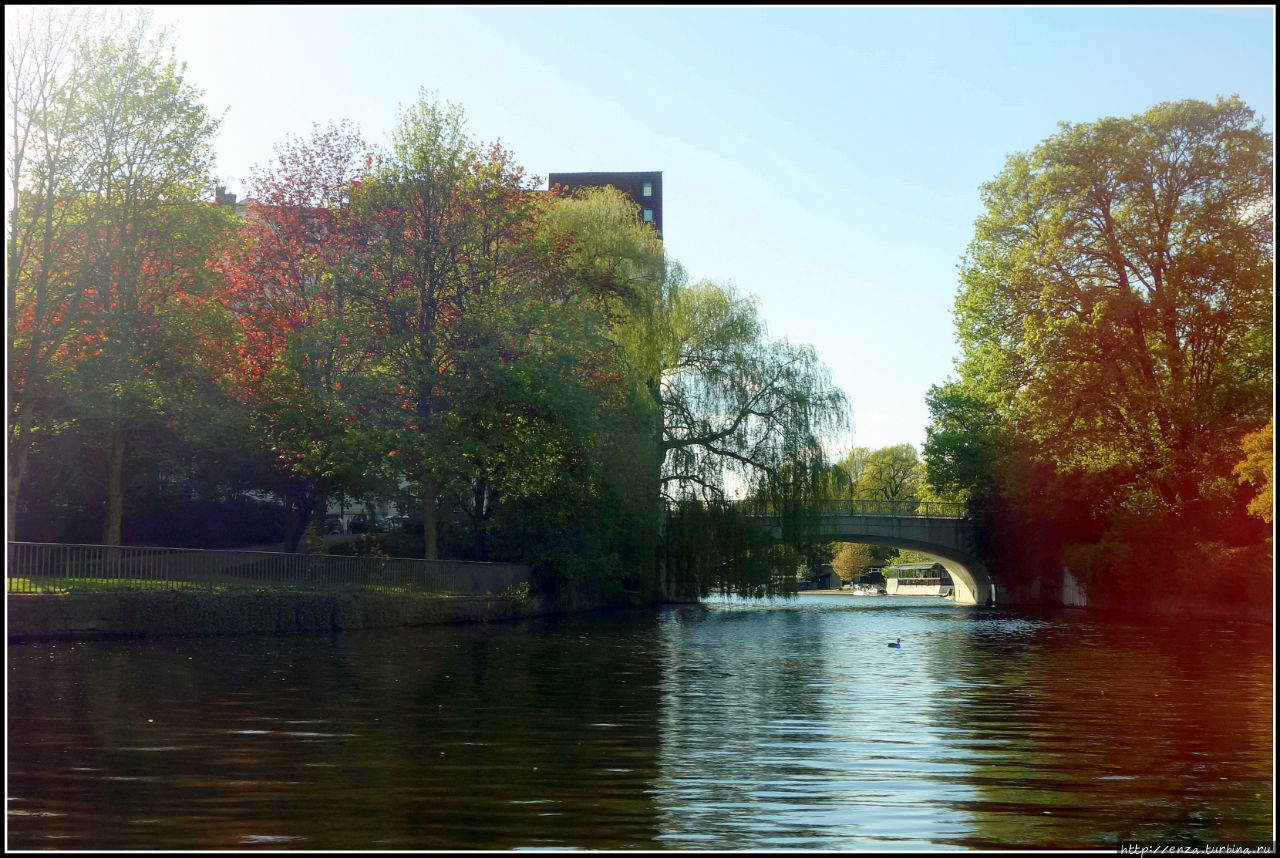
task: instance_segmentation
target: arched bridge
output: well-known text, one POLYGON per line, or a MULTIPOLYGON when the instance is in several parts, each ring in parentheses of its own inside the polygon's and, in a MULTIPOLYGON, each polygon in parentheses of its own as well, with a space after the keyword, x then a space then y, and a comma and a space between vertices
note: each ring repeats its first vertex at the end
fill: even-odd
MULTIPOLYGON (((977 550, 975 529, 962 504, 918 501, 827 500, 818 535, 823 539, 882 545, 910 550, 937 559, 947 569, 956 585, 956 602, 962 604, 984 603, 994 598, 991 578, 977 550)), ((775 536, 782 536, 777 518, 764 516, 766 523, 775 536)))

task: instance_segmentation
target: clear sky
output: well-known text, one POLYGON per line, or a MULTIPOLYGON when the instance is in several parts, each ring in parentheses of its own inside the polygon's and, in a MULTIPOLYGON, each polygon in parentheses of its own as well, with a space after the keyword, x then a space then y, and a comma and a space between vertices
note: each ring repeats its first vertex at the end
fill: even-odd
POLYGON ((1275 19, 1272 7, 1030 7, 1026 8, 814 7, 157 7, 155 22, 172 27, 189 82, 204 90, 208 107, 225 113, 218 145, 220 178, 241 195, 251 166, 269 162, 275 144, 318 123, 351 120, 371 143, 385 144, 401 110, 424 87, 465 108, 474 137, 500 141, 528 171, 543 178, 558 171, 663 171, 665 245, 692 278, 727 283, 756 298, 771 335, 814 345, 851 401, 855 430, 849 442, 870 448, 925 440, 927 388, 948 378, 956 352, 952 315, 959 263, 980 210, 979 186, 999 173, 1008 154, 1029 150, 1066 122, 1132 115, 1163 101, 1239 94, 1274 132, 1275 19))

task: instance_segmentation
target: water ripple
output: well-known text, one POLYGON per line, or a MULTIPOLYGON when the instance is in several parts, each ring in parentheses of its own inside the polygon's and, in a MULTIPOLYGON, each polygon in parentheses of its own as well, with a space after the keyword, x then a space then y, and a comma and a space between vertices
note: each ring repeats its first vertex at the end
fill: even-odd
POLYGON ((16 848, 216 850, 231 846, 328 850, 720 849, 897 850, 1047 848, 1114 849, 1117 840, 1266 840, 1273 824, 1271 642, 1242 629, 1188 629, 959 607, 934 600, 806 597, 789 602, 737 603, 468 627, 400 629, 331 635, 102 642, 55 649, 24 645, 9 649, 9 790, 9 846, 16 848), (883 642, 901 637, 903 651, 886 651, 883 642))

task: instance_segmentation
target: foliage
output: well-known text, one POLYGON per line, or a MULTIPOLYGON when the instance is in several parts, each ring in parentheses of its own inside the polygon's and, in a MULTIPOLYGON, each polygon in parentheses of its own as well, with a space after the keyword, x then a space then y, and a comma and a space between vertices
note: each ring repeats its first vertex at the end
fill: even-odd
POLYGON ((288 512, 285 536, 286 551, 295 550, 308 524, 314 529, 323 518, 330 492, 340 485, 351 491, 367 490, 380 474, 369 464, 374 454, 353 419, 349 387, 362 368, 358 355, 345 348, 348 328, 362 321, 342 294, 342 222, 352 186, 368 167, 368 151, 358 135, 344 125, 314 129, 309 139, 293 138, 276 147, 274 159, 266 170, 254 170, 249 217, 241 224, 241 241, 222 261, 223 283, 219 298, 235 319, 237 361, 224 380, 230 392, 250 410, 254 435, 270 455, 277 474, 270 487, 284 498, 288 512))
POLYGON ((815 533, 822 504, 830 495, 835 474, 827 463, 821 442, 833 439, 847 427, 847 401, 811 348, 769 340, 753 300, 741 298, 732 288, 706 283, 684 286, 677 271, 669 278, 657 331, 656 372, 646 383, 653 401, 661 412, 663 464, 658 484, 671 512, 666 537, 667 585, 679 599, 705 595, 711 586, 749 596, 788 595, 795 577, 783 571, 824 563, 828 554, 815 533), (764 516, 778 526, 782 540, 766 549, 757 541, 762 522, 750 516, 764 516), (746 490, 748 500, 739 507, 728 503, 727 480, 746 490))
POLYGON ((832 564, 834 571, 844 580, 850 580, 858 576, 868 567, 875 563, 872 553, 872 546, 866 544, 845 542, 840 544, 834 553, 832 564))
POLYGON ((1056 564, 1068 544, 1156 544, 1177 533, 1179 544, 1250 544, 1262 536, 1243 516, 1247 499, 1232 479, 1244 437, 1270 419, 1272 382, 1273 184, 1272 139, 1248 107, 1234 97, 1211 104, 1192 100, 1160 104, 1139 115, 1062 127, 1031 152, 1011 155, 1001 175, 983 187, 984 210, 962 267, 955 317, 962 350, 958 379, 930 390, 931 425, 924 455, 931 485, 943 496, 966 498, 984 509, 1001 557, 1015 569, 1056 564))
POLYGON ((350 540, 351 555, 355 556, 375 558, 385 562, 389 557, 380 535, 369 533, 360 533, 350 540))
POLYGON ((924 478, 925 470, 914 446, 910 444, 899 444, 874 450, 864 447, 854 447, 836 464, 840 482, 832 487, 831 496, 851 499, 906 500, 924 499, 925 494, 931 492, 924 478))
MULTIPOLYGON (((103 468, 75 475, 101 497, 101 542, 119 544, 127 493, 176 430, 218 404, 207 399, 211 376, 224 361, 219 349, 227 332, 218 307, 209 300, 212 283, 207 263, 217 253, 231 226, 219 212, 197 202, 212 160, 211 140, 218 124, 199 103, 199 93, 186 83, 164 35, 148 36, 149 20, 144 14, 113 30, 94 31, 69 18, 47 29, 30 53, 40 61, 17 76, 9 111, 25 142, 9 151, 16 198, 10 220, 10 354, 15 373, 11 406, 11 512, 18 513, 29 464, 45 460, 42 452, 57 434, 70 432, 82 445, 96 446, 103 468)), ((53 482, 41 473, 39 495, 53 482)))
POLYGON ((437 511, 449 489, 473 499, 470 510, 480 539, 494 500, 515 496, 527 482, 540 486, 555 478, 555 464, 566 455, 553 418, 526 399, 540 378, 529 373, 549 340, 546 325, 554 316, 537 303, 549 285, 531 242, 529 185, 509 154, 497 146, 483 147, 469 139, 461 109, 424 94, 404 112, 389 149, 353 196, 347 288, 369 318, 357 347, 370 361, 364 377, 371 382, 357 408, 362 420, 388 437, 393 471, 414 489, 424 514, 424 554, 437 556, 437 511))
POLYGON ((942 499, 960 502, 988 498, 994 489, 992 482, 996 473, 996 464, 1001 455, 1001 443, 1004 431, 997 404, 978 390, 970 380, 953 381, 930 388, 926 398, 931 420, 927 428, 923 456, 928 487, 942 499))
POLYGON ((833 568, 845 579, 854 578, 861 574, 869 567, 885 567, 897 562, 914 562, 901 559, 906 556, 917 557, 913 553, 887 546, 858 543, 842 542, 830 545, 833 568))
MULTIPOLYGON (((938 495, 927 481, 930 472, 919 458, 913 444, 899 444, 873 450, 865 447, 853 447, 836 465, 840 483, 829 492, 829 496, 861 500, 920 500, 929 501, 950 499, 938 495)), ((869 566, 886 566, 896 562, 913 562, 902 557, 917 557, 912 553, 885 546, 853 543, 836 543, 831 546, 833 568, 844 578, 854 578, 869 566)))
POLYGON ((888 500, 912 500, 918 497, 921 489, 919 482, 919 461, 915 447, 907 443, 874 450, 866 458, 863 475, 854 489, 857 497, 888 500))
POLYGON ((847 426, 847 405, 843 392, 831 385, 827 371, 811 348, 767 339, 753 300, 741 298, 729 287, 705 283, 673 289, 666 312, 660 376, 650 380, 650 390, 663 411, 663 446, 666 456, 662 478, 663 493, 671 500, 694 497, 723 499, 726 473, 755 489, 762 488, 789 463, 821 457, 820 440, 833 437, 847 426))
POLYGON ((419 519, 407 532, 370 538, 334 551, 384 551, 393 536, 429 557, 500 558, 533 563, 553 591, 648 600, 702 595, 714 579, 694 565, 695 521, 712 528, 710 561, 720 584, 754 595, 788 592, 775 570, 817 561, 815 506, 840 476, 826 465, 821 446, 845 426, 845 401, 812 349, 768 338, 753 302, 718 284, 689 284, 635 204, 613 188, 540 194, 507 150, 472 139, 461 109, 424 92, 403 112, 388 147, 373 151, 345 124, 281 143, 267 168, 253 172, 244 219, 231 206, 203 203, 216 125, 161 36, 150 39, 145 15, 126 28, 93 32, 69 16, 49 13, 40 52, 11 55, 10 115, 17 130, 9 164, 16 181, 9 239, 12 365, 10 510, 28 531, 92 541, 96 525, 106 541, 152 540, 169 525, 175 538, 200 540, 208 529, 180 522, 184 512, 273 494, 284 506, 236 534, 282 534, 287 550, 322 550, 319 526, 332 496, 395 505, 419 519), (741 489, 784 533, 779 543, 726 495, 741 489))
POLYGON ((1162 104, 1131 120, 1107 119, 1088 125, 1067 125, 1029 155, 1014 155, 1001 176, 984 187, 985 215, 979 219, 963 272, 956 320, 963 349, 962 375, 1003 398, 1004 413, 1036 447, 1034 456, 1068 470, 1110 473, 1145 485, 1159 502, 1176 505, 1194 495, 1202 478, 1222 468, 1223 437, 1237 437, 1266 418, 1271 380, 1270 332, 1273 216, 1270 139, 1244 105, 1232 98, 1213 105, 1190 101, 1162 104))
POLYGON ((654 414, 641 373, 636 331, 650 315, 665 267, 661 244, 651 228, 641 223, 634 203, 610 187, 565 196, 546 194, 534 220, 536 247, 553 290, 547 296, 551 309, 540 322, 539 339, 558 344, 555 350, 543 348, 513 363, 542 378, 530 401, 540 402, 538 436, 558 446, 546 461, 557 473, 539 492, 515 491, 496 510, 494 547, 501 555, 528 562, 550 576, 544 586, 582 596, 615 598, 627 593, 656 598, 658 498, 643 487, 656 486, 657 462, 654 414))
POLYGON ((45 9, 17 11, 6 31, 6 166, 12 195, 7 223, 7 366, 9 388, 7 521, 9 539, 13 539, 30 459, 67 425, 67 420, 54 418, 59 380, 53 354, 68 338, 82 291, 74 289, 74 274, 51 262, 69 241, 64 226, 66 202, 76 196, 73 161, 68 153, 73 117, 64 106, 68 87, 78 76, 83 23, 78 12, 45 9))
POLYGON ((688 499, 677 504, 667 521, 666 568, 674 585, 670 597, 687 600, 699 598, 717 589, 722 593, 754 598, 794 595, 796 583, 794 571, 800 563, 797 554, 784 543, 776 542, 742 506, 723 502, 688 499))
POLYGON ((522 606, 528 603, 531 599, 530 586, 528 582, 519 582, 519 583, 511 585, 503 590, 499 597, 509 600, 516 606, 522 606))
POLYGON ((1248 503, 1248 511, 1268 524, 1272 523, 1274 511, 1274 496, 1273 492, 1274 478, 1274 418, 1270 418, 1264 427, 1245 436, 1240 444, 1245 457, 1233 468, 1240 481, 1250 483, 1257 487, 1257 494, 1248 503))
POLYGON ((885 565, 898 565, 912 563, 933 562, 937 559, 926 555, 906 549, 896 549, 888 554, 884 561, 885 565))

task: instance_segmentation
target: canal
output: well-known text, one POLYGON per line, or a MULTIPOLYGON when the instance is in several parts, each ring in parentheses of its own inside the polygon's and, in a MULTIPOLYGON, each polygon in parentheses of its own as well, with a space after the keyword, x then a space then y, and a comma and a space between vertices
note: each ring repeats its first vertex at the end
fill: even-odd
POLYGON ((1104 618, 1082 612, 1037 613, 957 606, 935 598, 804 596, 788 602, 709 601, 703 605, 480 625, 351 632, 321 636, 263 636, 13 644, 8 647, 8 847, 19 849, 591 849, 995 849, 1019 847, 1113 849, 1119 840, 1271 840, 1273 836, 1272 629, 1238 623, 1208 627, 1104 618))

